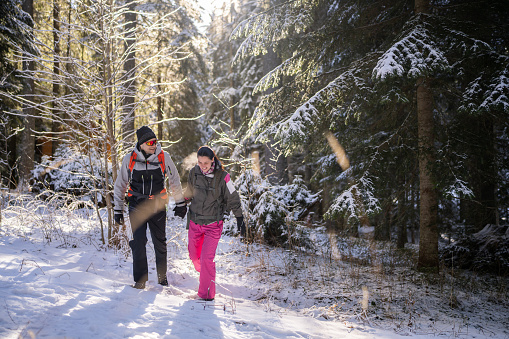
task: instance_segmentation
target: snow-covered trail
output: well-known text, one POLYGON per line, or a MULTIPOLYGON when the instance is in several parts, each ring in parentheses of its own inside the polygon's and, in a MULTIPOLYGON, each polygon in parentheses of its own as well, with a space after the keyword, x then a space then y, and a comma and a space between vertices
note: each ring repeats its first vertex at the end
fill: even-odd
MULTIPOLYGON (((198 276, 185 256, 185 244, 175 241, 169 245, 169 277, 170 287, 164 288, 154 283, 154 273, 150 274, 147 289, 139 291, 131 287, 131 262, 110 251, 99 250, 93 245, 85 245, 74 248, 59 248, 39 242, 8 235, 0 236, 0 338, 196 338, 343 338, 392 338, 396 336, 393 332, 350 325, 334 321, 320 320, 300 314, 294 310, 282 309, 270 304, 270 299, 264 303, 253 301, 260 288, 237 267, 236 263, 242 256, 242 245, 237 240, 224 236, 218 249, 218 257, 222 263, 218 271, 218 294, 215 302, 204 302, 192 299, 196 292, 198 284, 198 276)), ((149 267, 154 270, 153 257, 149 257, 149 267)))

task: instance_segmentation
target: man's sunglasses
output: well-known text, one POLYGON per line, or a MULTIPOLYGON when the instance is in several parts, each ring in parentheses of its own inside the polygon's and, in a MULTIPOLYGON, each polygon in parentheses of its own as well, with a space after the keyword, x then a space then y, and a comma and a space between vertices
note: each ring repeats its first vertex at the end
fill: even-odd
POLYGON ((157 144, 157 140, 150 140, 152 141, 147 141, 145 144, 148 146, 152 146, 156 144, 157 144))

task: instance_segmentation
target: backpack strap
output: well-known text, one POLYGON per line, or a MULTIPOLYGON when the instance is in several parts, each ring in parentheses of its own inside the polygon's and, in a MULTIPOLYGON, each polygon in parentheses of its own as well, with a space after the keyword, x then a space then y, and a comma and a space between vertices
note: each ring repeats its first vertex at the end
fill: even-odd
MULTIPOLYGON (((159 165, 161 168, 162 173, 166 179, 167 173, 167 171, 165 165, 165 158, 164 151, 161 151, 158 155, 158 162, 153 162, 138 160, 137 157, 137 153, 133 150, 131 154, 130 160, 129 163, 129 181, 131 178, 133 169, 136 162, 145 163, 147 163, 153 165, 159 165)), ((170 174, 171 176, 171 171, 170 174)))
POLYGON ((133 150, 130 157, 129 166, 129 173, 128 171, 129 178, 129 182, 130 182, 132 177, 132 173, 137 157, 137 153, 133 150))
POLYGON ((192 183, 193 187, 195 187, 197 179, 197 175, 196 170, 195 172, 196 167, 193 167, 191 170, 192 174, 191 178, 195 178, 194 179, 194 180, 192 179, 192 183))
MULTIPOLYGON (((130 181, 131 183, 133 169, 136 162, 147 163, 153 165, 160 165, 163 176, 165 181, 166 177, 165 158, 164 151, 161 151, 158 155, 158 162, 153 162, 138 160, 137 157, 137 153, 133 150, 130 157, 129 164, 129 169, 128 173, 129 177, 129 184, 128 195, 130 196, 147 197, 151 199, 155 196, 150 196, 141 194, 136 192, 133 192, 130 188, 130 181)), ((167 199, 167 191, 165 186, 159 194, 162 199, 167 199)))
POLYGON ((161 151, 158 155, 159 164, 161 168, 163 174, 166 179, 166 173, 165 160, 165 156, 164 151, 161 150, 161 151))
MULTIPOLYGON (((165 183, 166 176, 165 157, 164 151, 162 149, 161 151, 158 155, 159 164, 160 164, 162 172, 164 179, 163 178, 163 183, 165 183)), ((168 198, 166 187, 166 184, 165 186, 161 192, 159 193, 163 196, 160 197, 165 200, 168 198)))

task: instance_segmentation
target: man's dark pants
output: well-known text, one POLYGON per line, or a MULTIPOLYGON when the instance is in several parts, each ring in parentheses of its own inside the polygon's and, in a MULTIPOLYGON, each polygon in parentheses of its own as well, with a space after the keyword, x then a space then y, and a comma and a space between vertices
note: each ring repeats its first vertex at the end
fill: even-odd
MULTIPOLYGON (((134 239, 129 242, 129 246, 131 247, 133 256, 133 273, 135 282, 146 282, 148 279, 148 267, 146 251, 146 246, 147 240, 146 233, 147 225, 150 231, 152 240, 154 246, 156 262, 156 268, 159 282, 166 277, 167 261, 167 253, 165 229, 166 221, 166 211, 164 208, 163 210, 154 214, 147 220, 135 229, 133 229, 133 237, 134 239)), ((130 220, 133 220, 132 214, 136 212, 136 208, 129 209, 130 220)))

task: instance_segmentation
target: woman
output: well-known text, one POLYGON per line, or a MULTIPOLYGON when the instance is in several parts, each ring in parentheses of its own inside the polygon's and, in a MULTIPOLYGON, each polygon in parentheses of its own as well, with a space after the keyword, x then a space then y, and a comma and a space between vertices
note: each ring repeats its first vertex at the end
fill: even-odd
POLYGON ((237 226, 241 236, 245 236, 245 228, 239 195, 234 187, 229 174, 225 171, 213 150, 206 146, 201 146, 197 153, 198 164, 189 172, 188 185, 185 194, 185 200, 192 200, 189 210, 188 218, 190 218, 188 236, 189 240, 188 251, 195 268, 200 273, 198 297, 205 300, 213 300, 215 296, 215 279, 216 273, 214 259, 217 247, 223 228, 223 213, 232 211, 237 219, 237 226))

